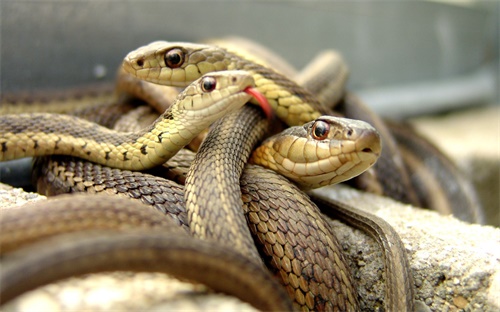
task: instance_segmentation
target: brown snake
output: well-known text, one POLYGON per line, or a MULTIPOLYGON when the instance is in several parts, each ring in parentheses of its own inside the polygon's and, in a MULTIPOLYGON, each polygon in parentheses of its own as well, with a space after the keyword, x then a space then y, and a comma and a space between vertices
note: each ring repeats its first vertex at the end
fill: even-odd
MULTIPOLYGON (((295 297, 296 297, 299 304, 309 306, 310 309, 315 308, 321 308, 321 305, 325 304, 327 304, 323 302, 328 302, 330 297, 333 295, 329 292, 323 293, 323 294, 317 290, 311 290, 314 294, 315 296, 319 296, 321 299, 321 295, 326 296, 325 298, 320 301, 315 303, 313 298, 315 297, 313 296, 305 296, 310 292, 306 288, 304 295, 300 295, 296 294, 295 297)), ((350 302, 355 303, 355 298, 352 291, 350 291, 350 295, 346 296, 343 300, 349 300, 350 302)), ((346 277, 346 275, 341 275, 344 277, 341 279, 337 278, 337 281, 339 281, 343 283, 347 282, 346 277)), ((345 266, 342 267, 344 268, 339 270, 338 268, 334 271, 347 272, 345 266)), ((338 251, 336 251, 330 255, 336 254, 334 255, 339 255, 338 246, 334 249, 338 251)), ((236 122, 237 121, 243 117, 241 116, 235 118, 236 122)), ((337 304, 341 304, 341 306, 345 308, 344 304, 340 303, 334 303, 337 304)), ((299 286, 293 283, 291 284, 296 286, 293 287, 297 287, 299 286)), ((310 259, 311 262, 314 259, 310 259)), ((330 286, 332 285, 330 284, 326 284, 330 286)))
MULTIPOLYGON (((303 300, 301 299, 296 299, 299 300, 301 304, 306 304, 304 305, 308 306, 312 303, 311 302, 310 296, 308 300, 307 293, 307 292, 304 293, 306 294, 303 298, 303 300)), ((302 285, 298 284, 295 283, 298 283, 294 281, 292 284, 296 286, 299 285, 299 288, 302 288, 302 285)), ((263 200, 257 200, 256 202, 260 203, 260 202, 264 203, 261 205, 266 205, 263 200)), ((257 236, 259 235, 254 233, 253 235, 259 237, 257 236)), ((262 238, 262 237, 259 239, 270 239, 268 238, 262 238)), ((271 253, 269 256, 270 257, 272 257, 271 253)), ((252 196, 256 196, 254 195, 249 195, 252 196)), ((300 296, 297 297, 300 298, 300 296)), ((258 233, 258 230, 257 231, 258 233)))
POLYGON ((4 303, 25 291, 67 277, 89 273, 117 270, 163 272, 176 276, 205 283, 215 290, 234 295, 250 302, 259 309, 277 311, 291 309, 287 295, 267 272, 232 250, 192 238, 172 221, 159 212, 144 204, 121 197, 77 195, 25 207, 34 213, 27 219, 22 211, 3 211, 1 220, 3 229, 9 231, 11 235, 3 235, 0 241, 1 251, 5 252, 32 241, 47 240, 8 255, 15 261, 5 260, 2 264, 2 272, 0 288, 1 302, 4 303), (262 296, 261 291, 273 292, 276 296, 262 296), (46 238, 59 233, 67 233, 60 237, 46 238), (260 289, 251 286, 258 281, 260 285, 260 289), (32 230, 28 233, 24 233, 27 226, 32 230), (240 287, 233 287, 237 282, 240 287), (58 245, 56 249, 49 246, 58 245), (231 263, 230 268, 225 263, 231 263), (200 278, 200 271, 204 272, 200 278))
POLYGON ((90 122, 65 115, 27 114, 0 116, 1 131, 0 146, 0 161, 32 156, 39 156, 55 154, 66 154, 94 161, 105 165, 134 170, 144 170, 164 163, 218 118, 244 105, 252 96, 246 93, 254 86, 254 79, 246 72, 228 71, 211 74, 200 78, 188 86, 177 98, 176 102, 149 127, 135 133, 125 133, 117 132, 90 122))
MULTIPOLYGON (((175 73, 182 69, 186 69, 186 77, 190 71, 196 77, 195 71, 191 68, 198 68, 198 73, 203 73, 206 67, 211 68, 218 67, 222 69, 231 68, 238 61, 234 61, 236 53, 231 53, 215 47, 199 45, 186 45, 179 43, 157 42, 138 49, 127 56, 124 69, 140 77, 152 82, 161 83, 167 77, 174 77, 175 73), (218 55, 222 54, 230 56, 221 60, 218 55), (172 57, 174 61, 171 66, 172 61, 168 57, 172 57)), ((273 94, 281 92, 281 81, 284 79, 277 79, 276 83, 278 91, 269 86, 268 79, 273 80, 278 75, 269 73, 259 67, 255 70, 255 66, 248 62, 242 61, 243 65, 237 65, 248 70, 257 72, 256 84, 258 89, 271 98, 270 102, 274 104, 276 109, 280 109, 280 104, 287 103, 289 93, 283 92, 286 94, 282 103, 281 99, 273 103, 273 94)), ((398 287, 405 290, 407 296, 399 296, 398 299, 393 300, 394 305, 391 309, 397 309, 403 307, 407 308, 412 306, 412 294, 408 287, 412 287, 411 282, 402 285, 397 283, 398 287), (409 301, 409 305, 405 304, 409 301)), ((295 101, 302 96, 308 101, 309 97, 305 96, 305 92, 296 92, 300 96, 294 95, 290 96, 295 101)), ((297 88, 289 84, 286 84, 286 91, 297 90, 297 88)), ((290 178, 299 175, 294 173, 289 175, 290 178)), ((310 101, 315 106, 318 102, 310 101)), ((282 148, 287 151, 287 144, 282 148)), ((296 159, 292 163, 297 164, 296 159)), ((270 165, 268 161, 266 165, 270 165)))
MULTIPOLYGON (((144 185, 145 190, 149 188, 148 192, 132 189, 129 196, 140 198, 144 201, 158 201, 158 197, 157 192, 164 192, 159 189, 155 191, 161 184, 156 181, 149 183, 141 182, 138 175, 136 174, 132 176, 133 173, 128 173, 126 178, 122 178, 116 175, 121 173, 117 170, 107 169, 97 166, 89 167, 90 165, 83 167, 71 165, 62 160, 59 164, 54 164, 56 170, 48 169, 48 178, 51 183, 41 183, 41 185, 59 185, 61 188, 61 184, 68 185, 62 188, 64 192, 71 191, 78 191, 107 192, 108 190, 116 188, 120 190, 128 188, 128 180, 131 184, 144 185), (60 175, 53 177, 51 172, 60 170, 62 170, 60 175), (115 185, 117 181, 123 181, 124 185, 123 186, 110 187, 115 185), (73 176, 69 174, 74 171, 78 176, 73 176), (92 178, 93 175, 100 175, 100 178, 92 178), (110 182, 112 186, 107 186, 110 182)), ((283 231, 282 234, 276 234, 268 233, 267 235, 268 239, 277 235, 277 237, 290 237, 287 241, 281 239, 277 239, 284 245, 279 250, 286 250, 290 248, 285 246, 296 246, 292 248, 298 248, 298 253, 303 254, 302 248, 306 247, 302 244, 312 244, 310 248, 313 250, 319 246, 329 246, 331 247, 325 250, 330 250, 329 255, 334 258, 328 260, 335 264, 335 259, 340 260, 336 257, 341 254, 338 249, 338 245, 330 243, 335 241, 334 238, 329 230, 327 225, 323 225, 321 229, 330 235, 320 235, 311 240, 303 238, 292 239, 293 233, 300 235, 293 226, 289 229, 283 229, 277 232, 283 231), (329 243, 324 241, 327 237, 331 237, 332 241, 329 243), (295 245, 297 241, 302 241, 301 245, 295 245), (287 245, 291 243, 293 245, 287 245), (335 257, 332 255, 338 255, 335 257)), ((280 219, 288 220, 291 215, 294 220, 297 218, 305 222, 310 219, 310 223, 305 227, 316 227, 317 220, 322 218, 316 208, 310 208, 312 212, 310 214, 303 217, 300 216, 301 212, 297 207, 308 207, 312 205, 312 203, 304 198, 302 204, 294 203, 297 199, 293 200, 295 201, 286 202, 281 205, 274 206, 277 212, 271 213, 277 215, 281 215, 287 211, 286 218, 280 217, 280 219)), ((327 303, 321 303, 324 301, 328 302, 335 293, 325 292, 318 293, 318 290, 312 290, 312 293, 308 295, 309 291, 308 289, 304 289, 297 284, 292 283, 293 287, 298 288, 293 292, 300 291, 295 296, 300 304, 310 306, 308 307, 318 309, 324 304, 329 304, 327 303), (303 301, 299 298, 310 298, 306 301, 303 301), (315 296, 317 303, 313 304, 315 296)), ((288 183, 286 179, 281 179, 271 188, 273 189, 259 191, 259 194, 271 194, 268 196, 278 196, 278 198, 284 198, 289 197, 292 193, 301 193, 295 188, 285 191, 284 188, 286 183, 288 183), (281 193, 285 194, 280 196, 281 193)), ((345 274, 343 279, 330 277, 324 274, 336 274, 333 272, 347 272, 345 265, 341 265, 341 267, 326 271, 322 276, 326 284, 331 286, 332 280, 337 280, 341 284, 346 282, 345 274)), ((294 249, 293 249, 285 255, 279 253, 273 257, 279 256, 284 259, 272 265, 279 265, 276 269, 280 269, 283 266, 287 267, 284 263, 289 263, 294 257, 294 249), (281 265, 281 261, 285 261, 281 265)), ((253 110, 250 106, 248 108, 251 112, 244 112, 229 119, 233 123, 237 123, 241 120, 246 120, 253 110)), ((256 222, 258 219, 253 218, 253 222, 262 232, 262 226, 271 229, 277 229, 276 224, 267 226, 263 224, 274 221, 265 218, 262 222, 256 222)), ((304 266, 302 274, 300 274, 300 262, 297 263, 294 270, 299 270, 294 272, 299 276, 307 276, 313 272, 304 266)), ((247 180, 253 176, 260 176, 266 180, 268 180, 272 172, 263 171, 265 172, 260 171, 259 174, 249 174, 247 180)), ((231 130, 225 133, 234 134, 231 127, 224 126, 224 122, 220 122, 216 125, 215 130, 219 127, 222 129, 231 130)), ((262 198, 257 205, 264 205, 262 209, 276 204, 271 200, 267 205, 265 198, 262 198)), ((260 183, 253 183, 253 186, 249 186, 250 190, 261 187, 267 183, 258 182, 260 183)), ((170 209, 170 205, 157 206, 158 209, 166 210, 170 209)), ((39 189, 42 193, 49 194, 53 194, 51 190, 46 190, 44 191, 39 189)), ((314 235, 315 232, 312 228, 309 235, 314 235)), ((286 222, 282 224, 295 223, 296 221, 286 222)), ((308 260, 308 262, 315 261, 315 259, 313 258, 308 260)), ((260 116, 260 112, 256 112, 256 116, 260 116)), ((176 219, 181 221, 181 223, 186 221, 176 218, 176 219)), ((174 197, 173 201, 176 201, 178 197, 174 197)), ((298 279, 293 274, 294 278, 293 281, 298 279)), ((252 207, 257 207, 255 202, 252 207)), ((249 192, 250 195, 256 192, 249 192)), ((257 214, 262 215, 263 211, 257 214)), ((350 300, 353 300, 351 293, 350 300)), ((180 194, 178 190, 175 194, 180 194)), ((261 243, 265 244, 265 240, 261 243)), ((236 150, 234 153, 238 154, 236 150)), ((176 207, 180 208, 177 204, 176 207)), ((277 242, 273 242, 274 245, 277 242)), ((274 255, 271 254, 270 257, 274 255)))

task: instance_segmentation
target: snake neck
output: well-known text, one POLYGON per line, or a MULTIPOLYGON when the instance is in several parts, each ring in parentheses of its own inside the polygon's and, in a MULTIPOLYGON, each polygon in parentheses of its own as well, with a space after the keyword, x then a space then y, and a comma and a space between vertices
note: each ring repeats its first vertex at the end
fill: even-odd
MULTIPOLYGON (((241 55, 225 50, 226 58, 222 61, 225 63, 228 70, 244 70, 250 72, 254 78, 257 90, 265 96, 279 119, 283 120, 288 126, 297 126, 313 120, 322 115, 327 113, 317 100, 311 93, 288 78, 269 68, 246 59, 244 55, 241 55)), ((253 98, 250 102, 253 104, 258 104, 253 98)))
POLYGON ((132 133, 117 132, 73 116, 40 113, 0 116, 2 127, 0 131, 0 161, 29 157, 49 155, 66 155, 78 157, 111 167, 130 170, 141 170, 150 168, 163 163, 171 157, 185 145, 189 143, 194 136, 206 127, 207 122, 202 119, 187 121, 185 115, 173 108, 162 115, 148 128, 132 133))

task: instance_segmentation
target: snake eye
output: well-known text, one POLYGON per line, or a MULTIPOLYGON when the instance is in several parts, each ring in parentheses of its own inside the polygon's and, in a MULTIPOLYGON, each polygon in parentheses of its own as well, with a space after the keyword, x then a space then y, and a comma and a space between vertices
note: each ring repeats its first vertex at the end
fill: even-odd
POLYGON ((184 53, 181 49, 177 48, 175 48, 170 50, 166 53, 164 58, 165 60, 166 65, 170 68, 177 68, 181 66, 183 64, 184 60, 184 53))
POLYGON ((201 81, 201 87, 202 91, 206 92, 210 92, 214 90, 215 90, 217 83, 215 78, 210 76, 206 77, 204 77, 201 81))
POLYGON ((313 124, 313 125, 311 133, 312 133, 312 137, 316 140, 322 140, 326 139, 329 133, 330 129, 330 125, 326 122, 319 120, 313 124))

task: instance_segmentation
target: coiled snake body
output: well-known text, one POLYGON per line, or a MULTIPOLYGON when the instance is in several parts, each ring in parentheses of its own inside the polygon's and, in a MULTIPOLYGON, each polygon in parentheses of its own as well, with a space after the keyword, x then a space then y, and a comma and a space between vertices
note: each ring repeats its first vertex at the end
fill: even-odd
MULTIPOLYGON (((306 189, 344 180, 363 171, 374 163, 380 151, 380 143, 375 131, 364 123, 329 117, 322 117, 302 127, 287 130, 294 138, 283 139, 283 135, 268 141, 254 153, 253 161, 262 165, 287 170, 287 176, 297 182, 306 189), (314 144, 315 150, 311 154, 308 141, 301 141, 308 136, 321 144, 314 144), (318 183, 317 176, 322 177, 318 183), (269 152, 272 146, 274 152, 269 152), (353 156, 347 156, 350 151, 353 156), (326 142, 340 142, 332 144, 326 142)), ((277 115, 290 125, 308 122, 320 116, 322 109, 317 107, 317 103, 309 93, 301 90, 298 86, 270 70, 251 62, 239 59, 234 54, 225 59, 217 53, 206 56, 196 45, 194 49, 188 44, 155 43, 145 50, 141 48, 127 57, 124 68, 141 78, 158 83, 184 86, 194 79, 201 79, 196 92, 206 92, 205 77, 219 77, 214 73, 199 78, 199 74, 205 74, 213 70, 242 68, 248 71, 254 79, 256 87, 268 98, 277 115), (160 46, 168 44, 168 50, 160 46)), ((289 291, 294 292, 296 305, 308 309, 335 308, 351 310, 356 309, 356 300, 349 277, 344 276, 348 269, 333 271, 333 278, 318 278, 318 284, 313 283, 306 287, 300 277, 312 267, 300 267, 294 255, 300 254, 301 244, 294 251, 283 238, 287 231, 261 236, 263 223, 258 221, 263 212, 255 213, 263 207, 272 207, 274 204, 266 204, 265 198, 252 200, 251 190, 259 183, 249 187, 243 197, 237 196, 238 204, 228 204, 231 208, 240 207, 242 202, 246 205, 248 224, 254 222, 253 236, 265 246, 270 242, 282 242, 282 246, 266 253, 274 263, 272 267, 280 273, 289 291), (342 291, 338 298, 326 303, 327 298, 335 298, 338 294, 331 294, 332 290, 340 287, 342 291), (294 271, 285 278, 283 274, 288 271, 294 271), (256 205, 264 205, 256 211, 256 205), (281 259, 277 255, 287 255, 281 259)), ((14 146, 9 135, 21 133, 17 126, 9 126, 4 133, 2 127, 0 160, 8 159, 28 155, 27 145, 34 149, 42 148, 38 137, 32 135, 30 144, 23 143, 19 148, 14 146), (12 149, 21 149, 23 152, 12 152, 12 149)), ((80 141, 63 153, 91 159, 106 165, 116 165, 112 160, 116 154, 123 164, 129 155, 128 149, 113 153, 105 149, 102 157, 89 156, 88 151, 72 154, 76 150, 89 146, 80 141)), ((137 154, 159 154, 158 164, 173 155, 173 151, 167 155, 151 145, 140 141, 136 135, 132 140, 141 144, 136 146, 137 154)), ((338 257, 339 246, 334 241, 326 243, 335 253, 325 255, 338 265, 337 269, 344 266, 338 257)), ((161 143, 168 140, 163 135, 170 132, 162 128, 155 133, 151 142, 161 143)), ((124 168, 142 169, 150 167, 157 161, 149 158, 136 165, 124 168)), ((199 189, 187 186, 186 202, 193 198, 203 198, 197 193, 199 189)), ((325 225, 318 221, 307 226, 318 226, 327 239, 332 236, 325 225)), ((306 217, 300 217, 300 211, 290 214, 291 222, 310 220, 306 217)), ((203 217, 191 217, 194 222, 191 231, 197 228, 207 231, 205 225, 196 223, 203 217)), ((247 158, 243 156, 234 165, 242 170, 247 158)), ((208 210, 195 203, 197 213, 208 215, 208 210)), ((249 84, 238 88, 244 102, 250 98, 247 94, 241 93, 249 84)), ((270 230, 283 227, 279 222, 266 225, 270 230)), ((174 118, 173 114, 167 112, 159 119, 170 120, 174 118)), ((230 236, 224 230, 214 236, 221 236, 229 241, 230 236)), ((287 210, 269 210, 266 214, 271 216, 287 210)), ((243 148, 247 148, 256 143, 261 138, 256 138, 253 143, 243 144, 243 148)), ((258 254, 250 252, 247 256, 258 261, 258 254)), ((313 204, 304 198, 303 203, 305 208, 313 204)), ((126 140, 123 138, 112 145, 119 146, 126 140)), ((229 217, 227 224, 240 224, 229 217)), ((183 93, 196 97, 189 88, 183 93)), ((59 138, 54 141, 57 148, 63 140, 59 138)), ((221 194, 233 194, 222 187, 221 194)), ((188 105, 194 106, 198 100, 190 100, 188 105)), ((248 168, 249 172, 257 172, 261 169, 248 168)), ((292 187, 288 194, 300 191, 292 187)), ((183 143, 174 142, 177 150, 183 143)), ((214 189, 221 184, 211 182, 214 189)), ((7 124, 18 117, 0 123, 7 124)), ((284 179, 274 185, 284 185, 284 179)), ((306 262, 313 262, 314 258, 306 258, 306 262)), ((200 170, 192 170, 193 174, 200 173, 200 170)), ((202 176, 207 176, 208 172, 202 172, 202 176)), ((251 240, 247 240, 246 246, 251 244, 251 240)), ((209 50, 211 46, 202 46, 209 50)), ((220 223, 214 228, 221 228, 220 223)), ((159 128, 152 126, 149 130, 159 128)), ((219 169, 219 173, 227 172, 219 169)), ((258 175, 246 174, 251 177, 258 175)), ((189 141, 191 137, 183 138, 189 141)), ((216 161, 216 166, 222 166, 216 161)), ((278 192, 274 186, 273 192, 278 192)), ((231 248, 233 243, 227 243, 231 248)), ((264 217, 263 221, 270 221, 264 217)), ((145 137, 142 133, 139 138, 145 137)))

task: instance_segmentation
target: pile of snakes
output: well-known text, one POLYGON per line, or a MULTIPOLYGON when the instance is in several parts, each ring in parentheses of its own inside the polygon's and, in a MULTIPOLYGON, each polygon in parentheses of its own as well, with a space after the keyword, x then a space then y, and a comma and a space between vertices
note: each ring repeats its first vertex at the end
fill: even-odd
POLYGON ((397 234, 384 220, 342 203, 313 193, 312 189, 343 182, 364 191, 390 197, 399 201, 448 213, 470 222, 481 222, 481 215, 471 187, 446 157, 406 125, 382 120, 345 87, 349 70, 340 55, 333 51, 324 52, 300 73, 271 52, 253 42, 232 38, 202 43, 156 41, 129 53, 119 70, 113 95, 106 97, 99 93, 77 100, 76 105, 87 105, 73 110, 74 100, 54 98, 51 105, 15 102, 5 95, 0 110, 0 161, 34 156, 33 182, 38 192, 47 196, 61 195, 43 202, 1 211, 1 239, 0 303, 5 304, 25 292, 68 277, 107 271, 163 272, 179 278, 205 284, 215 291, 235 296, 261 310, 278 311, 291 310, 356 311, 360 309, 356 285, 341 247, 324 213, 334 210, 336 217, 374 237, 383 250, 386 280, 384 309, 388 311, 414 311, 414 285, 405 249, 397 234), (33 112, 53 108, 52 112, 33 112), (12 113, 21 108, 27 112, 12 113))

